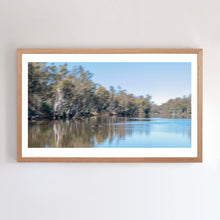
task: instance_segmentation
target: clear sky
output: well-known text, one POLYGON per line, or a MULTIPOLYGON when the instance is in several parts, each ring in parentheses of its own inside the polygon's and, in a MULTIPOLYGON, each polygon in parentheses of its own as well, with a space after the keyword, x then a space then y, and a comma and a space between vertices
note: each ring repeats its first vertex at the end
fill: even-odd
MULTIPOLYGON (((191 93, 191 63, 184 62, 161 63, 163 62, 132 62, 128 63, 128 62, 86 62, 81 63, 68 63, 68 69, 72 69, 73 66, 77 66, 79 65, 83 66, 85 70, 88 70, 93 73, 93 81, 100 84, 105 87, 109 89, 110 86, 114 86, 116 89, 118 85, 123 89, 127 90, 128 93, 132 93, 138 96, 141 95, 146 95, 148 94, 152 96, 152 101, 156 104, 160 104, 165 102, 172 98, 187 96, 191 93)), ((55 63, 55 65, 60 65, 64 63, 55 63)))

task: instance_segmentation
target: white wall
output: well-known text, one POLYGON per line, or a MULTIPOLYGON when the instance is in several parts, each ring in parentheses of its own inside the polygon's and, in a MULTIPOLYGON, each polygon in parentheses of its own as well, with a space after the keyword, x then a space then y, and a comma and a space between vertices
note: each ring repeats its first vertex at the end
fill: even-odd
POLYGON ((220 15, 219 11, 220 5, 219 0, 186 0, 182 1, 172 0, 156 0, 152 1, 140 0, 28 0, 0 0, 0 123, 0 220, 55 220, 59 219, 96 220, 131 220, 135 219, 164 220, 220 220, 219 206, 220 190, 220 145, 219 136, 220 78, 219 68, 220 58, 220 15), (200 164, 96 164, 16 163, 16 48, 204 48, 204 162, 200 164))

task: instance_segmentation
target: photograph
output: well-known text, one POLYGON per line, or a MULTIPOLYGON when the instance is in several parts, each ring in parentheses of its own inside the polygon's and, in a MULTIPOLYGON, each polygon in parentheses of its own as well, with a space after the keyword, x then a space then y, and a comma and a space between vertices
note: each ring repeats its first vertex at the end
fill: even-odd
POLYGON ((186 62, 166 63, 149 62, 137 63, 114 62, 68 63, 53 62, 55 63, 29 62, 28 66, 28 148, 168 148, 191 148, 191 63, 186 62))

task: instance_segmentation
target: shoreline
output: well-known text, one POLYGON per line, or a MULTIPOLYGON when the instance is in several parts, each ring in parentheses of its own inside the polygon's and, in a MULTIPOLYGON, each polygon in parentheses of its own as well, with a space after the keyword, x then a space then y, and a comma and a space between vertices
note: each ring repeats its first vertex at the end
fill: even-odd
POLYGON ((97 118, 104 117, 129 117, 148 118, 158 118, 177 119, 191 119, 191 114, 189 115, 183 115, 175 114, 177 115, 169 114, 149 114, 151 115, 139 114, 132 115, 118 114, 101 113, 97 113, 95 114, 83 115, 79 116, 79 115, 75 117, 76 116, 70 117, 57 116, 49 117, 44 117, 36 116, 28 117, 28 121, 48 121, 67 120, 83 120, 92 118, 97 117, 97 118))

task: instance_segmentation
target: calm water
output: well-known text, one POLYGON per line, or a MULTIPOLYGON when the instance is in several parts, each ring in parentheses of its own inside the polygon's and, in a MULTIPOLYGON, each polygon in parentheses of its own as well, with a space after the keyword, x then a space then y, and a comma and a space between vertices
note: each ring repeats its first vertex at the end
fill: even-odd
POLYGON ((191 147, 191 119, 176 119, 154 118, 139 118, 117 117, 94 117, 83 120, 65 120, 49 121, 29 122, 28 131, 28 143, 30 148, 42 148, 49 147, 58 148, 62 147, 67 148, 86 148, 90 147, 105 148, 129 148, 133 147, 140 148, 163 148, 170 147, 187 148, 191 147))

